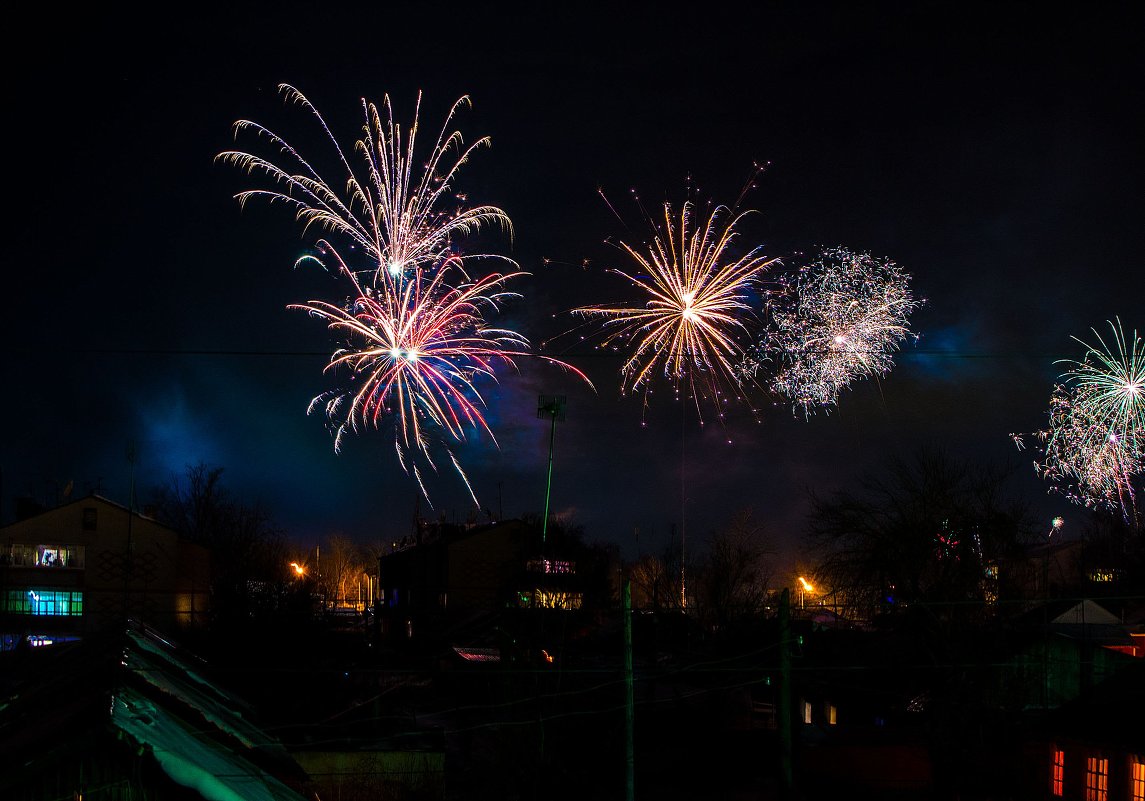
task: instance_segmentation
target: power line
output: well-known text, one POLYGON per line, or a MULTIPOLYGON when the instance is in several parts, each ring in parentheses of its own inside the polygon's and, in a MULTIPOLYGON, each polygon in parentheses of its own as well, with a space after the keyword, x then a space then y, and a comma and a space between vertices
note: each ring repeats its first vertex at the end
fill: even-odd
MULTIPOLYGON (((214 356, 237 357, 291 357, 328 358, 331 351, 303 350, 178 348, 81 348, 69 347, 68 352, 73 355, 86 356, 214 356)), ((932 357, 970 359, 1043 358, 1056 361, 1063 358, 1060 353, 1040 352, 1021 350, 993 351, 989 350, 973 351, 938 349, 933 348, 921 349, 915 348, 895 352, 895 358, 932 357)), ((594 348, 590 350, 565 350, 523 351, 514 355, 557 354, 566 358, 588 358, 617 359, 628 358, 624 352, 606 348, 594 348)), ((0 352, 9 355, 43 356, 44 346, 32 347, 4 346, 0 352)))

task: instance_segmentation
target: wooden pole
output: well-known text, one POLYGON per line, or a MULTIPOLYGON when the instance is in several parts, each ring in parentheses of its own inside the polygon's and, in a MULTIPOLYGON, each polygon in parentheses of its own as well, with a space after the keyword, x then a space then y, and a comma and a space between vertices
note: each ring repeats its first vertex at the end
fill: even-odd
POLYGON ((634 767, 635 758, 634 749, 634 697, 631 581, 626 576, 623 587, 624 655, 626 763, 625 774, 625 801, 634 801, 634 788, 635 784, 634 767))

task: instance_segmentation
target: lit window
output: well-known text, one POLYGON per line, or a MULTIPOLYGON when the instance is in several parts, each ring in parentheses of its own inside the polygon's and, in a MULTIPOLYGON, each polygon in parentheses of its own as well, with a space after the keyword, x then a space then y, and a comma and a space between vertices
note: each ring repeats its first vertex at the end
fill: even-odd
POLYGON ((571 574, 575 573, 575 563, 570 561, 560 560, 538 559, 532 559, 527 562, 527 570, 531 572, 537 572, 549 574, 571 574))
POLYGON ((44 567, 71 568, 82 568, 84 564, 84 548, 80 546, 54 545, 38 545, 37 550, 37 566, 44 567))
POLYGON ((1108 759, 1096 757, 1088 757, 1086 772, 1086 801, 1108 801, 1108 759))
POLYGON ((812 723, 812 706, 810 702, 804 701, 802 704, 802 717, 803 723, 808 724, 812 723))
POLYGON ((1064 751, 1055 749, 1053 752, 1053 760, 1051 778, 1051 790, 1053 795, 1059 797, 1063 795, 1064 763, 1064 751))
POLYGON ((20 544, 11 544, 10 549, 10 565, 19 567, 84 568, 84 547, 73 545, 45 544, 36 545, 20 544))
POLYGON ((519 592, 520 605, 526 607, 537 607, 555 609, 577 610, 581 608, 583 601, 582 593, 538 588, 530 591, 528 590, 519 592))
POLYGON ((1145 801, 1145 762, 1135 757, 1131 764, 1131 775, 1130 780, 1131 792, 1130 796, 1132 801, 1145 801))
POLYGON ((828 704, 827 707, 827 721, 829 725, 837 725, 837 709, 834 705, 828 704))
POLYGON ((7 590, 4 597, 4 609, 9 612, 42 616, 77 616, 83 614, 83 593, 79 591, 65 591, 25 589, 7 590))

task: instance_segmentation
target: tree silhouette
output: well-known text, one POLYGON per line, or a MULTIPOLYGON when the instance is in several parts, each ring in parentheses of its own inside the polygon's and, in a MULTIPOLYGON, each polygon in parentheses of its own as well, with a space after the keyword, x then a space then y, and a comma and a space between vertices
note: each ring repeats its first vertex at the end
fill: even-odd
POLYGON ((152 491, 152 505, 158 522, 171 527, 187 539, 208 549, 211 557, 212 616, 216 619, 242 617, 250 612, 253 604, 252 589, 255 585, 282 581, 288 564, 284 537, 262 505, 249 506, 235 499, 222 483, 223 468, 199 464, 188 467, 184 477, 173 477, 169 483, 152 491))
POLYGON ((910 458, 892 458, 881 472, 862 481, 858 492, 841 492, 827 500, 813 495, 808 535, 809 544, 821 557, 816 576, 851 613, 867 619, 925 603, 948 614, 959 608, 982 609, 987 568, 1013 553, 1034 532, 1026 507, 1005 497, 1005 485, 1014 468, 973 464, 932 449, 923 449, 910 458))
POLYGON ((762 525, 755 518, 753 510, 744 508, 727 525, 710 536, 707 549, 699 562, 699 580, 696 592, 701 619, 714 629, 724 629, 735 623, 761 614, 766 604, 768 583, 771 575, 767 557, 772 551, 768 546, 762 525))

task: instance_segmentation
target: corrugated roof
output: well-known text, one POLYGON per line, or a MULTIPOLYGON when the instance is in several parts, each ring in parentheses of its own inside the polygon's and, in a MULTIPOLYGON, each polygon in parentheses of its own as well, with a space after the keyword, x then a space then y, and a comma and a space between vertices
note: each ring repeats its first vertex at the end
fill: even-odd
POLYGON ((30 758, 60 748, 68 741, 86 750, 93 738, 108 737, 107 722, 148 751, 155 762, 172 781, 195 790, 207 801, 303 801, 304 797, 283 782, 306 779, 305 774, 280 744, 244 717, 245 703, 208 680, 202 673, 202 662, 169 642, 153 630, 134 622, 124 634, 102 636, 67 645, 9 654, 0 707, 0 749, 14 756, 16 750, 30 758))
POLYGON ((165 773, 175 782, 195 790, 207 801, 300 801, 304 798, 233 750, 227 748, 195 728, 161 704, 128 687, 117 692, 113 698, 111 715, 113 724, 140 744, 146 746, 165 773))

